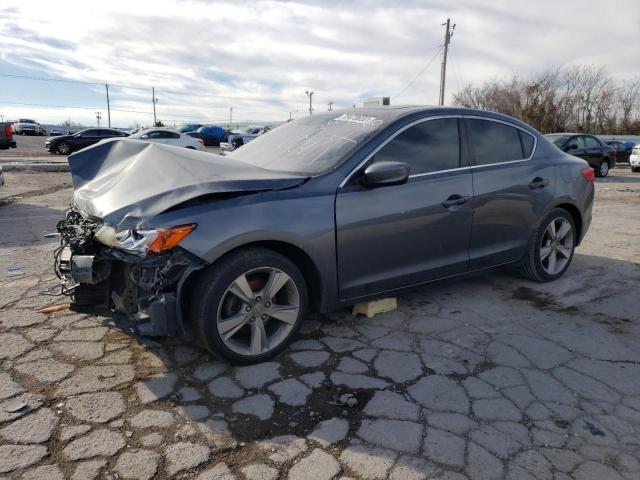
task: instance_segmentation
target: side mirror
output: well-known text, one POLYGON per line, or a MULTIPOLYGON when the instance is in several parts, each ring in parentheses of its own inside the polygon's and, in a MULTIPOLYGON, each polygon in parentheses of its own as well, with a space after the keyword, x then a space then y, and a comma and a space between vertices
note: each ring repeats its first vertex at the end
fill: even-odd
POLYGON ((149 135, 147 134, 143 135, 139 138, 144 139, 148 139, 149 137, 149 135))
POLYGON ((409 165, 400 162, 388 161, 380 161, 369 165, 365 170, 362 179, 362 183, 366 186, 370 188, 403 184, 407 182, 410 171, 409 165))
POLYGON ((575 150, 579 148, 578 147, 577 144, 573 143, 571 144, 569 144, 565 149, 565 151, 575 150))

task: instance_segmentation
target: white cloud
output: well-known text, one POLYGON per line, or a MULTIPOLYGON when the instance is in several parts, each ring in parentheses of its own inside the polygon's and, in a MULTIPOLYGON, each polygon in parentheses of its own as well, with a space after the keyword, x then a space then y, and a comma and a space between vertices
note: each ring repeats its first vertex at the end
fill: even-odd
MULTIPOLYGON (((41 75, 140 87, 145 91, 114 89, 114 108, 150 111, 149 90, 152 84, 158 90, 160 115, 218 119, 227 118, 229 107, 234 107, 237 118, 284 120, 292 110, 306 111, 305 89, 314 90, 317 109, 325 109, 328 101, 345 108, 370 95, 391 95, 394 103, 435 103, 437 99, 440 63, 438 58, 399 99, 394 97, 435 53, 444 33, 441 24, 449 15, 457 24, 451 47, 448 81, 448 96, 463 84, 534 71, 553 65, 579 63, 602 65, 615 77, 625 78, 640 75, 636 46, 640 45, 640 4, 635 0, 607 2, 558 1, 471 2, 362 0, 353 2, 199 1, 191 0, 167 1, 52 2, 48 1, 11 2, 11 6, 0 6, 0 59, 28 68, 41 75), (175 95, 168 91, 211 95, 202 97, 175 95), (258 98, 262 100, 217 98, 213 95, 258 98)), ((6 100, 5 92, 0 92, 0 100, 6 100)))

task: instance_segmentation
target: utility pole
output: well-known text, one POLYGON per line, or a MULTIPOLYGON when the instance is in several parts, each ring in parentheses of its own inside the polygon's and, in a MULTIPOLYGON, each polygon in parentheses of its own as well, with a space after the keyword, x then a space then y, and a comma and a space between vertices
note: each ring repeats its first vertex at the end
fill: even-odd
POLYGON ((234 108, 230 107, 229 118, 229 128, 231 128, 232 121, 232 117, 233 109, 234 108))
POLYGON ((443 57, 441 68, 440 92, 439 103, 440 106, 444 105, 445 92, 446 72, 446 64, 447 60, 448 48, 452 36, 456 26, 454 23, 451 27, 449 17, 446 22, 441 25, 446 26, 444 46, 443 57))
POLYGON ((102 113, 98 111, 99 112, 95 112, 97 120, 97 126, 100 127, 100 121, 102 117, 102 113))
POLYGON ((110 129, 111 127, 110 108, 109 89, 109 85, 107 84, 105 84, 106 91, 106 95, 108 114, 108 125, 110 129))
POLYGON ((305 91, 306 94, 309 98, 309 114, 312 115, 313 108, 312 105, 312 98, 314 94, 314 92, 305 91))
POLYGON ((152 87, 152 93, 153 111, 154 121, 153 126, 155 127, 157 122, 156 117, 156 104, 158 100, 155 96, 155 87, 152 87))
POLYGON ((328 104, 328 111, 332 111, 333 109, 332 107, 334 103, 335 102, 331 101, 328 104))

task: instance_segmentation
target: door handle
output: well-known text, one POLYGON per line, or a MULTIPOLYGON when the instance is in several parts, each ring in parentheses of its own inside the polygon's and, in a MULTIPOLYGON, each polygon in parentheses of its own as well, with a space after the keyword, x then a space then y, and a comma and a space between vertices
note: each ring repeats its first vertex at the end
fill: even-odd
POLYGON ((539 177, 535 177, 532 181, 529 185, 529 186, 532 190, 536 190, 544 188, 549 182, 548 179, 544 179, 539 177))
POLYGON ((450 207, 462 205, 466 203, 470 200, 470 196, 463 196, 455 194, 450 196, 447 200, 446 200, 441 204, 446 208, 450 208, 450 207))

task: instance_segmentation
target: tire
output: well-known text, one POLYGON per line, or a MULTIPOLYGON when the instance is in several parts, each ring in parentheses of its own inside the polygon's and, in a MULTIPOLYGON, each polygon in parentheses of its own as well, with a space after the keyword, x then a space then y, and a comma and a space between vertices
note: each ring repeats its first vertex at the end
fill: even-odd
POLYGON ((609 173, 610 163, 609 165, 609 160, 604 159, 606 160, 603 160, 599 167, 595 170, 596 176, 602 178, 606 177, 609 173))
POLYGON ((69 144, 65 142, 61 142, 56 148, 56 153, 60 155, 67 155, 72 152, 69 144))
POLYGON ((196 281, 191 304, 191 319, 196 335, 206 349, 215 356, 224 358, 234 364, 248 365, 268 360, 282 351, 296 335, 306 314, 308 299, 307 286, 301 271, 292 261, 280 254, 264 248, 251 248, 233 253, 203 271, 196 281), (246 298, 242 285, 246 287, 253 296, 250 302, 245 302, 234 292, 238 292, 246 298), (272 281, 276 284, 274 297, 266 293, 272 281), (269 313, 276 313, 287 320, 280 320, 269 313), (266 342, 259 343, 260 338, 267 338, 266 342))
POLYGON ((631 171, 635 173, 640 173, 640 167, 631 167, 631 171))
MULTIPOLYGON (((575 249, 577 234, 575 222, 571 214, 564 209, 556 208, 545 216, 529 241, 521 270, 524 276, 532 280, 540 282, 548 282, 560 278, 567 270, 572 260, 575 249), (551 239, 549 231, 552 221, 555 228, 568 224, 571 230, 555 244, 551 239), (555 261, 552 268, 551 262, 554 255, 555 261), (551 253, 545 256, 549 252, 551 248, 551 253)), ((559 230, 555 233, 561 234, 563 232, 559 230)))

